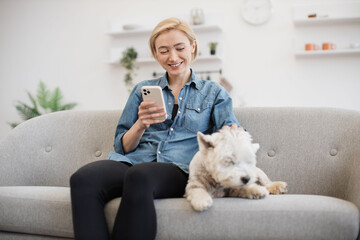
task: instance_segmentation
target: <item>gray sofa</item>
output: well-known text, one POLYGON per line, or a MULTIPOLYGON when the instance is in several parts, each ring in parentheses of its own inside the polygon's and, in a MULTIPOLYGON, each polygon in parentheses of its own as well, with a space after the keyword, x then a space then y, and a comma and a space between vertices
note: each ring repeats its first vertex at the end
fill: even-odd
MULTIPOLYGON (((260 200, 252 200, 233 198, 215 199, 213 207, 209 210, 202 213, 194 212, 184 198, 156 200, 158 224, 158 239, 274 239, 278 240, 283 239, 357 239, 359 231, 360 181, 360 113, 355 111, 324 108, 242 108, 234 110, 238 119, 248 130, 261 147, 257 154, 259 166, 274 180, 283 180, 289 183, 289 195, 272 195, 260 200)), ((88 162, 105 159, 109 151, 113 151, 113 140, 115 128, 121 111, 68 111, 49 114, 28 121, 20 125, 0 142, 0 240, 30 239, 73 239, 69 182, 69 178, 73 172, 88 162)), ((121 198, 108 202, 105 209, 110 231, 121 198)))

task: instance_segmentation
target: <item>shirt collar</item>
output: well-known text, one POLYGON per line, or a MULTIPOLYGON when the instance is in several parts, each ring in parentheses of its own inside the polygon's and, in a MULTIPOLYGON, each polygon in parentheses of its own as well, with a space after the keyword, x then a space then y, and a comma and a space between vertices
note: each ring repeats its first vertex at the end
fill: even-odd
MULTIPOLYGON (((200 85, 201 85, 201 81, 196 75, 192 69, 190 69, 191 71, 191 76, 190 81, 185 85, 192 85, 197 89, 199 89, 200 85)), ((168 84, 167 77, 167 73, 165 73, 160 79, 159 85, 162 89, 166 88, 166 87, 170 89, 169 85, 168 84)))
POLYGON ((165 73, 159 80, 159 86, 163 89, 167 87, 170 89, 168 84, 167 77, 167 73, 165 73))

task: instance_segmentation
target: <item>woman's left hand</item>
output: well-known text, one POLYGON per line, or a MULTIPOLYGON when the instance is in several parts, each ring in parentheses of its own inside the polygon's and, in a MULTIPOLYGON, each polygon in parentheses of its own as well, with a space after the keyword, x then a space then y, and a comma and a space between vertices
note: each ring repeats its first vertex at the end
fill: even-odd
POLYGON ((221 128, 224 129, 237 130, 235 129, 245 130, 243 128, 238 126, 237 124, 233 123, 231 126, 225 125, 221 128))

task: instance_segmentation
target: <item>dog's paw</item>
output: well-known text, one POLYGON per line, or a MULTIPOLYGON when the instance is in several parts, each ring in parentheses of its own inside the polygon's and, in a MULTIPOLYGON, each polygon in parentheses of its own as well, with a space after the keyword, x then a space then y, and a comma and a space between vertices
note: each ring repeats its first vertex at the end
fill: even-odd
POLYGON ((209 194, 205 193, 207 194, 198 194, 191 199, 191 201, 190 201, 192 206, 195 211, 203 211, 211 207, 213 202, 212 198, 209 194))
POLYGON ((250 187, 247 195, 248 197, 246 198, 253 199, 258 199, 265 198, 268 194, 269 196, 269 191, 264 187, 262 186, 257 186, 250 187))
POLYGON ((286 182, 278 181, 277 182, 273 182, 267 185, 266 187, 270 194, 283 194, 288 192, 287 186, 288 186, 286 182))

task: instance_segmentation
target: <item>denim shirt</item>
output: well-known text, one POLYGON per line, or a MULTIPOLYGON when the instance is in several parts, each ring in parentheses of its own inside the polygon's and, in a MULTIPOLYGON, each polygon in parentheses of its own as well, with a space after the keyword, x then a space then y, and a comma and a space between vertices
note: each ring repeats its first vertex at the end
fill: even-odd
POLYGON ((175 101, 174 96, 168 84, 167 78, 167 74, 157 79, 143 81, 137 84, 131 92, 117 126, 115 134, 114 148, 116 152, 109 152, 108 160, 122 161, 134 164, 154 161, 174 164, 181 168, 184 172, 188 173, 189 164, 195 154, 198 150, 197 133, 199 131, 205 134, 210 134, 220 129, 225 125, 239 124, 233 112, 232 99, 226 90, 217 83, 200 79, 192 72, 190 81, 181 89, 178 95, 178 111, 174 119, 171 119, 171 115, 175 101), (122 137, 133 125, 138 120, 138 108, 142 100, 141 87, 150 85, 155 86, 161 86, 168 116, 164 122, 150 125, 146 130, 141 138, 137 148, 132 151, 125 154, 122 145, 122 137))

